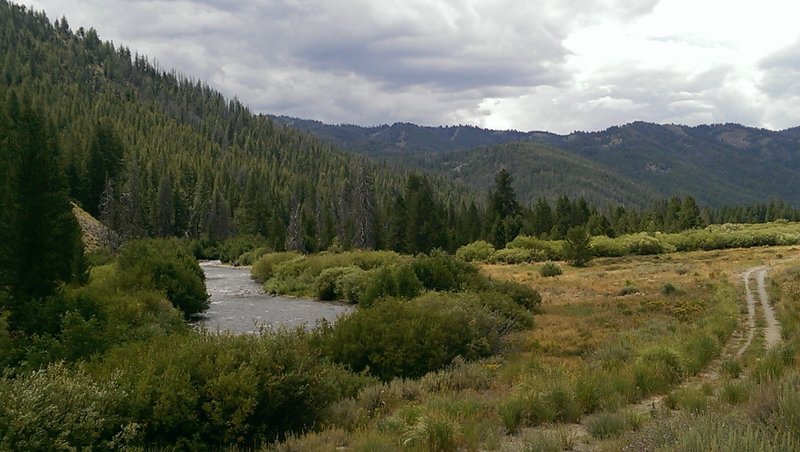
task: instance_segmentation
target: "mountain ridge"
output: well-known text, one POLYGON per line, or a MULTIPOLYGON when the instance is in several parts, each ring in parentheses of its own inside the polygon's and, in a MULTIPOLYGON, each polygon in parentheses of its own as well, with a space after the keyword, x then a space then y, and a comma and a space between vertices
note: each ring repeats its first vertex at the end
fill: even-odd
MULTIPOLYGON (((530 144, 517 149, 522 153, 534 146, 548 146, 568 153, 588 163, 617 178, 627 179, 651 192, 652 197, 665 197, 693 195, 704 204, 714 206, 756 203, 778 197, 796 205, 800 203, 800 194, 793 188, 800 184, 800 127, 776 131, 733 123, 699 125, 659 124, 637 121, 596 132, 575 132, 565 135, 542 131, 521 132, 484 129, 472 126, 451 126, 433 127, 402 123, 370 127, 348 125, 336 126, 314 121, 283 117, 272 117, 277 122, 283 122, 332 141, 342 148, 380 160, 397 162, 454 178, 459 178, 442 169, 443 159, 452 162, 451 168, 476 159, 475 152, 496 153, 494 147, 516 142, 530 144)), ((576 189, 563 184, 550 187, 521 187, 523 192, 537 193, 550 198, 576 189)), ((519 165, 526 157, 509 154, 506 148, 504 164, 520 173, 532 169, 519 165)), ((466 180, 466 185, 485 190, 485 183, 466 180)))

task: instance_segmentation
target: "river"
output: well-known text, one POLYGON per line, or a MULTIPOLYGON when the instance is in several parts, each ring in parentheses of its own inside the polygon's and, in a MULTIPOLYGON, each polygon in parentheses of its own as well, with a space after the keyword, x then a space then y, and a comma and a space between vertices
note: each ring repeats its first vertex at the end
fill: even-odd
POLYGON ((203 314, 199 321, 204 327, 213 332, 227 331, 237 333, 249 333, 258 332, 262 327, 266 329, 276 329, 282 326, 290 328, 303 325, 313 326, 319 318, 334 322, 338 316, 353 311, 353 306, 319 301, 309 299, 275 296, 264 293, 260 285, 250 278, 250 267, 234 267, 222 264, 218 261, 210 261, 199 264, 205 273, 207 290, 210 296, 210 307, 203 314))

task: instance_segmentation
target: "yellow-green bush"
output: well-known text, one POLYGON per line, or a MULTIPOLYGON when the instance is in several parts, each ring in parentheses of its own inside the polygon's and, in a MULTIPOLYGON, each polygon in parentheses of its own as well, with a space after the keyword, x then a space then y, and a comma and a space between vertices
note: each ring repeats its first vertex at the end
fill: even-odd
POLYGON ((487 262, 494 253, 495 249, 493 245, 485 241, 481 240, 459 247, 455 254, 457 258, 470 262, 487 262))

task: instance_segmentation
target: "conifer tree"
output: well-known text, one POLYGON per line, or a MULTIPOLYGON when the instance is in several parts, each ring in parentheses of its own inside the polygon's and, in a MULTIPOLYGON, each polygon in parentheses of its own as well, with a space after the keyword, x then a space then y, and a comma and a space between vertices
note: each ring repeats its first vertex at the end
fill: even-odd
POLYGON ((82 200, 83 207, 91 214, 97 216, 99 212, 99 206, 102 193, 108 179, 114 181, 122 167, 124 150, 122 144, 116 136, 112 127, 108 123, 102 122, 95 127, 94 136, 89 151, 89 160, 87 166, 87 175, 86 192, 82 200))
POLYGON ((25 107, 14 120, 12 153, 14 148, 19 156, 13 192, 16 199, 17 213, 14 228, 17 239, 15 253, 16 257, 13 286, 14 304, 12 308, 12 322, 19 324, 29 321, 29 312, 38 301, 54 293, 59 283, 81 280, 85 277, 86 266, 80 228, 72 212, 68 197, 66 183, 59 161, 58 143, 42 116, 25 107))
POLYGON ((490 217, 492 224, 491 238, 497 248, 505 247, 506 243, 514 238, 519 232, 521 226, 520 213, 520 207, 518 203, 512 186, 513 180, 513 176, 504 168, 495 176, 495 190, 490 196, 490 217))

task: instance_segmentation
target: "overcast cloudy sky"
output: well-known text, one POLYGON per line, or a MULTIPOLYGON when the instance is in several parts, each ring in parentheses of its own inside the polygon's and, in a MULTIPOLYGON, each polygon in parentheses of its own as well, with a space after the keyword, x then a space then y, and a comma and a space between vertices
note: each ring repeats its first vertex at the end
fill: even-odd
POLYGON ((95 27, 102 39, 125 45, 166 67, 202 79, 229 96, 236 96, 255 111, 322 120, 326 122, 368 125, 406 121, 429 125, 469 124, 499 129, 544 130, 566 133, 576 130, 598 130, 635 120, 689 124, 728 122, 779 129, 800 125, 800 2, 789 0, 463 0, 236 0, 37 0, 24 3, 46 11, 51 20, 65 15, 73 29, 95 27))

